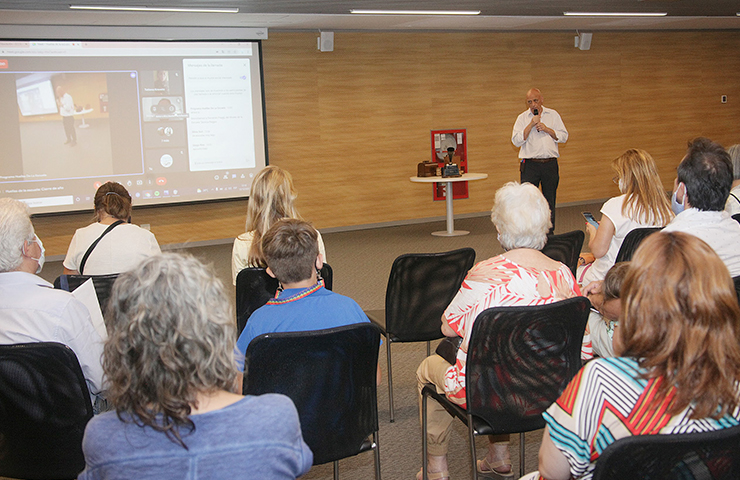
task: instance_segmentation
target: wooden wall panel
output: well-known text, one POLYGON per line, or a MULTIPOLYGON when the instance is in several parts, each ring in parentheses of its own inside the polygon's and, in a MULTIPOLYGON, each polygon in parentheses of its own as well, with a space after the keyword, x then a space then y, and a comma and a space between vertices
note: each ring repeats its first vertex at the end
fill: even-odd
MULTIPOLYGON (((542 89, 546 105, 560 111, 571 137, 561 149, 559 202, 581 202, 616 195, 609 162, 627 148, 644 148, 656 158, 664 185, 669 189, 688 140, 702 134, 728 146, 740 142, 740 81, 740 32, 595 32, 591 51, 574 49, 572 32, 522 33, 471 32, 461 33, 336 32, 334 52, 317 52, 315 33, 272 32, 263 45, 269 154, 271 162, 292 171, 299 194, 298 209, 319 228, 337 227, 406 220, 444 215, 444 202, 432 202, 430 186, 409 183, 417 163, 430 157, 430 129, 467 128, 470 171, 489 173, 489 180, 470 183, 470 198, 454 202, 457 214, 490 210, 494 190, 507 181, 518 179, 517 150, 510 142, 512 123, 525 106, 525 91, 533 85, 542 89), (728 104, 719 104, 722 93, 729 96, 728 104)), ((243 229, 245 201, 139 210, 134 218, 141 223, 149 223, 162 244, 233 237, 243 229)), ((78 216, 36 218, 41 233, 51 235, 64 251, 74 229, 85 224, 78 216)))

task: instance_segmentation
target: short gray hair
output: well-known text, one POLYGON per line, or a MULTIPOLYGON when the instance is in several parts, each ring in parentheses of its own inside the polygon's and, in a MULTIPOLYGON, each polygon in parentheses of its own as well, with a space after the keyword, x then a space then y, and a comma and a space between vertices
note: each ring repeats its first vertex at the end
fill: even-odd
POLYGON ((539 250, 543 248, 547 240, 547 233, 552 225, 550 218, 550 210, 547 202, 539 189, 529 183, 508 182, 497 191, 492 209, 491 219, 497 230, 499 241, 506 251, 517 248, 529 248, 539 250))
POLYGON ((733 180, 740 180, 740 144, 736 144, 729 147, 727 151, 730 156, 731 161, 733 169, 733 180))
POLYGON ((32 241, 34 238, 34 229, 30 219, 29 210, 28 206, 24 202, 9 198, 0 198, 0 272, 8 272, 16 270, 21 264, 23 260, 23 249, 24 241, 32 241))
POLYGON ((132 270, 120 275, 113 287, 106 315, 109 338, 104 347, 103 367, 109 383, 108 396, 120 418, 133 417, 136 423, 146 425, 164 433, 174 442, 184 446, 179 428, 195 428, 189 416, 199 393, 223 390, 235 392, 238 372, 234 352, 236 337, 234 317, 222 283, 212 271, 192 256, 173 253, 166 253, 148 258, 132 270))

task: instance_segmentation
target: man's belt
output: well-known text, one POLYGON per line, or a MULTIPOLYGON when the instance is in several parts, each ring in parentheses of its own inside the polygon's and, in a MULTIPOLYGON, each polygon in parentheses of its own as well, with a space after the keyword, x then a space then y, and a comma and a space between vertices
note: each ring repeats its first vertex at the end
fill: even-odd
POLYGON ((548 158, 525 158, 524 161, 530 161, 538 163, 547 163, 554 160, 557 160, 557 157, 550 157, 548 158))

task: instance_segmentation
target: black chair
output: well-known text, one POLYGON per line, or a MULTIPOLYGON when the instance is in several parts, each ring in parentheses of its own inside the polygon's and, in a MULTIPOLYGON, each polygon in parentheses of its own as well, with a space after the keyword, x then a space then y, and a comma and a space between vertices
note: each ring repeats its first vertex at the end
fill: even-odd
POLYGON ((733 277, 733 280, 735 288, 739 303, 740 303, 740 276, 735 276, 737 277, 733 277))
POLYGON ((737 480, 740 476, 740 425, 716 431, 684 434, 638 435, 619 439, 607 447, 596 462, 593 480, 624 480, 628 479, 669 480, 737 480))
POLYGON ((0 345, 0 476, 29 479, 73 479, 85 468, 85 461, 82 451, 82 440, 85 427, 93 415, 89 392, 76 356, 72 350, 64 345, 52 342, 0 345))
POLYGON ((581 230, 575 230, 561 234, 551 234, 547 236, 547 242, 542 249, 542 253, 554 260, 558 261, 569 267, 575 277, 578 264, 578 261, 585 237, 585 233, 581 230))
POLYGON ((467 411, 449 401, 444 394, 438 394, 434 385, 426 384, 422 391, 423 456, 424 474, 426 479, 427 437, 427 404, 429 396, 440 403, 452 416, 461 419, 468 427, 474 479, 478 479, 474 436, 481 435, 520 433, 520 476, 524 471, 524 432, 545 428, 545 423, 541 414, 558 398, 568 383, 581 367, 580 350, 591 304, 586 297, 576 297, 547 305, 515 307, 498 307, 485 310, 479 314, 473 326, 466 363, 466 393, 467 411))
POLYGON ((732 218, 738 222, 739 224, 740 222, 740 213, 738 213, 733 215, 732 214, 732 218))
POLYGON ((263 334, 255 338, 247 347, 245 365, 244 394, 258 395, 266 393, 281 393, 291 398, 298 409, 303 437, 314 454, 314 465, 334 462, 334 479, 338 478, 338 460, 372 449, 375 455, 375 478, 380 479, 376 374, 380 336, 379 329, 371 322, 317 331, 263 334))
MULTIPOLYGON (((238 274, 236 281, 236 311, 237 337, 240 335, 245 326, 248 319, 254 311, 265 304, 269 299, 274 298, 279 283, 276 278, 272 277, 266 273, 265 268, 259 268, 250 267, 242 269, 238 274)), ((324 281, 324 285, 328 290, 332 290, 333 284, 333 270, 329 264, 325 263, 320 271, 322 277, 324 281)))
POLYGON ((99 275, 70 275, 64 274, 56 278, 54 282, 54 288, 72 292, 86 281, 92 279, 101 310, 104 314, 109 299, 112 287, 119 274, 99 275))
POLYGON ((391 344, 395 342, 427 342, 427 356, 430 356, 430 341, 442 338, 441 327, 441 317, 459 289, 466 274, 474 264, 475 252, 471 247, 442 253, 433 253, 405 254, 396 258, 392 266, 386 291, 385 310, 370 310, 365 312, 372 321, 381 327, 382 334, 386 337, 390 422, 394 422, 394 412, 392 378, 391 344))
POLYGON ((643 228, 636 228, 629 232, 625 237, 615 260, 615 263, 630 261, 636 250, 640 244, 645 238, 653 233, 660 231, 664 227, 645 227, 643 228))

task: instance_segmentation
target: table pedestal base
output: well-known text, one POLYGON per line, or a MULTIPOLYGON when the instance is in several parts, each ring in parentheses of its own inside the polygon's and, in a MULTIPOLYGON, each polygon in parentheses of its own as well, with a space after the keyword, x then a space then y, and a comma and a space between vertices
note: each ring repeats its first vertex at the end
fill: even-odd
POLYGON ((437 236, 443 237, 462 236, 467 235, 471 232, 463 230, 454 230, 451 232, 444 230, 446 231, 440 231, 432 232, 432 235, 437 236))

